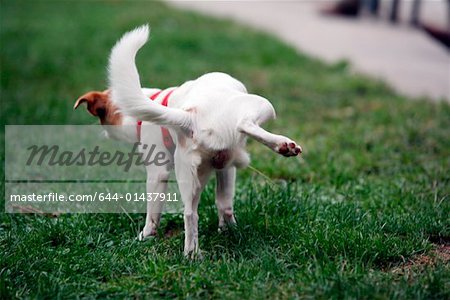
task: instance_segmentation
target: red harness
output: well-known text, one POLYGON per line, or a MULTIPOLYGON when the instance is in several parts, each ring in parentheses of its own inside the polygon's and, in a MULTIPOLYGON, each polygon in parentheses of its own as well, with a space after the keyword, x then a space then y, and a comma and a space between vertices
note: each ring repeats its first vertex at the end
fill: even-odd
MULTIPOLYGON (((164 127, 161 127, 161 131, 163 139, 163 142, 168 151, 173 155, 175 148, 175 144, 172 138, 168 129, 164 127)), ((169 91, 160 104, 167 107, 168 105, 168 101, 170 96, 174 90, 173 88, 173 90, 169 91)), ((138 121, 137 122, 137 136, 139 143, 141 139, 141 133, 142 121, 140 120, 138 121)), ((153 101, 164 91, 162 90, 161 90, 150 96, 150 99, 153 101)))

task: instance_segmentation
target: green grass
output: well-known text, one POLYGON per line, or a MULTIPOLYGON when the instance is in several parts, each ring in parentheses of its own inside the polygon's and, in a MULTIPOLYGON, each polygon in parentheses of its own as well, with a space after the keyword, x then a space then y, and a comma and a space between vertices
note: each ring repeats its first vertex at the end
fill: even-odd
MULTIPOLYGON (((408 99, 395 93, 383 83, 349 72, 347 63, 328 65, 297 52, 272 37, 226 21, 219 21, 171 9, 157 2, 101 1, 2 1, 0 9, 1 65, 1 119, 4 124, 91 124, 95 122, 87 113, 72 110, 73 100, 86 91, 105 88, 105 71, 109 50, 122 33, 142 23, 150 23, 153 29, 151 42, 139 53, 138 63, 144 85, 163 87, 175 85, 210 71, 223 71, 233 75, 245 83, 250 91, 263 95, 273 102, 280 118, 267 126, 300 141, 305 151, 301 159, 283 159, 254 142, 249 144, 254 166, 277 184, 272 185, 263 177, 249 170, 239 172, 235 205, 239 227, 226 234, 218 234, 212 182, 203 194, 200 209, 200 244, 204 253, 204 261, 189 261, 182 257, 183 232, 146 243, 138 243, 133 239, 145 220, 143 215, 112 215, 92 215, 69 214, 54 218, 36 215, 0 214, 0 298, 84 297, 93 298, 133 297, 228 298, 384 298, 425 299, 450 297, 450 266, 442 262, 415 269, 402 276, 389 271, 420 254, 430 254, 436 241, 449 241, 450 233, 449 169, 450 161, 450 106, 445 103, 431 103, 424 99, 408 99)), ((180 215, 168 215, 163 219, 161 231, 183 228, 180 215)))

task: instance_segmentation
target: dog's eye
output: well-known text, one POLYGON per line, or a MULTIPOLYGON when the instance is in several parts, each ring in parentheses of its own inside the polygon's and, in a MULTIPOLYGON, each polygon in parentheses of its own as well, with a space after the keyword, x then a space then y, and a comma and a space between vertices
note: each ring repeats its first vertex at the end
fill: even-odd
POLYGON ((97 108, 96 111, 98 117, 100 118, 104 118, 106 114, 106 109, 104 108, 97 108))

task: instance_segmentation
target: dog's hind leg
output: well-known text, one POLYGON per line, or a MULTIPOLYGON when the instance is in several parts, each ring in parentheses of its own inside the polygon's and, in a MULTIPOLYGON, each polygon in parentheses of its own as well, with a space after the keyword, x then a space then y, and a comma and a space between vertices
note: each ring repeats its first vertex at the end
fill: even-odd
POLYGON ((274 151, 284 156, 295 156, 302 152, 302 148, 298 145, 292 140, 284 136, 280 135, 274 134, 265 130, 252 121, 247 119, 241 122, 238 127, 239 131, 255 139, 259 142, 265 145, 274 151))
MULTIPOLYGON (((164 202, 159 200, 159 197, 153 196, 152 199, 148 199, 147 204, 147 210, 146 221, 145 225, 143 229, 139 234, 138 239, 142 241, 150 237, 156 236, 164 204, 164 202)), ((157 167, 153 166, 147 169, 147 193, 152 193, 152 195, 157 195, 155 193, 166 193, 167 189, 168 181, 170 173, 166 170, 166 166, 157 167)))
POLYGON ((139 240, 144 240, 150 237, 156 236, 162 212, 164 205, 164 201, 160 201, 161 197, 156 195, 168 192, 167 191, 169 175, 173 164, 173 158, 162 142, 163 137, 162 136, 160 126, 143 123, 141 130, 142 134, 141 145, 141 150, 144 157, 148 157, 155 153, 159 154, 163 152, 168 159, 166 163, 159 165, 152 163, 146 166, 147 179, 147 212, 145 225, 138 237, 139 240), (148 196, 150 194, 151 200, 148 196))
POLYGON ((236 224, 236 222, 233 211, 233 200, 235 189, 236 172, 236 168, 234 166, 223 170, 216 170, 216 205, 218 210, 219 220, 219 231, 222 231, 226 229, 226 226, 236 224))
POLYGON ((198 206, 201 193, 209 177, 211 171, 210 167, 200 168, 201 158, 194 154, 188 154, 177 147, 175 154, 175 171, 180 193, 184 206, 184 218, 185 234, 184 255, 191 258, 201 257, 198 241, 198 206))

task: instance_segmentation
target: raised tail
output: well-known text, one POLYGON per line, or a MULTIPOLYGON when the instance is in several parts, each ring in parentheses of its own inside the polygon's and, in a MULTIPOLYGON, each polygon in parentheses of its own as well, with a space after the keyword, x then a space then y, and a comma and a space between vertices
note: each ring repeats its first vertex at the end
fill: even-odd
POLYGON ((149 35, 149 29, 148 25, 143 25, 125 34, 116 44, 113 48, 109 60, 109 82, 112 100, 118 107, 121 112, 141 120, 148 121, 161 125, 178 126, 189 128, 191 118, 188 112, 178 109, 166 107, 149 100, 142 92, 139 75, 135 63, 135 57, 138 50, 147 42, 149 35))

